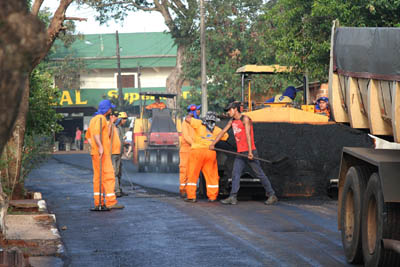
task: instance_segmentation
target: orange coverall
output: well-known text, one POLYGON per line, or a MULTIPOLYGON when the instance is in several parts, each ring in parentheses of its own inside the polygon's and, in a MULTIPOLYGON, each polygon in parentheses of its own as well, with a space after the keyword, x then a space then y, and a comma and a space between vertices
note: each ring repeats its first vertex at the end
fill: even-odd
POLYGON ((330 110, 328 109, 323 110, 317 109, 316 108, 314 113, 321 114, 321 115, 325 115, 330 118, 330 110))
POLYGON ((156 102, 153 103, 146 106, 146 109, 150 110, 151 109, 161 109, 161 110, 165 108, 166 108, 166 107, 165 103, 161 102, 158 103, 156 102))
MULTIPOLYGON (((190 151, 190 156, 187 173, 188 178, 187 187, 186 185, 187 198, 192 199, 196 199, 196 191, 198 178, 201 170, 203 173, 206 181, 207 189, 207 196, 210 200, 214 200, 217 198, 219 190, 219 181, 218 168, 215 151, 209 150, 209 147, 216 137, 222 130, 216 125, 212 133, 207 130, 206 126, 203 125, 201 120, 192 118, 190 124, 195 132, 195 138, 190 151)), ((226 132, 225 134, 220 140, 227 140, 229 136, 226 132)))
MULTIPOLYGON (((96 135, 100 136, 100 130, 102 133, 102 143, 104 152, 101 159, 102 165, 102 194, 105 195, 106 205, 108 207, 116 204, 117 202, 116 197, 114 192, 115 182, 114 170, 111 162, 110 139, 108 129, 108 124, 106 119, 104 115, 97 115, 92 118, 90 122, 88 131, 91 145, 91 151, 93 170, 93 180, 94 202, 94 206, 99 206, 99 198, 100 192, 99 188, 100 170, 100 158, 97 144, 94 138, 95 134, 96 135), (100 129, 100 120, 102 120, 102 129, 100 129)), ((105 205, 102 202, 101 205, 105 205)))
POLYGON ((110 137, 111 139, 112 137, 111 150, 111 154, 115 155, 118 154, 118 155, 121 154, 121 143, 119 138, 118 129, 115 125, 112 125, 112 133, 110 137))
POLYGON ((189 123, 184 120, 182 124, 182 136, 180 150, 180 162, 179 166, 180 170, 180 193, 183 194, 185 193, 185 189, 187 181, 187 170, 189 157, 190 155, 191 145, 194 141, 195 133, 194 129, 191 127, 189 123))

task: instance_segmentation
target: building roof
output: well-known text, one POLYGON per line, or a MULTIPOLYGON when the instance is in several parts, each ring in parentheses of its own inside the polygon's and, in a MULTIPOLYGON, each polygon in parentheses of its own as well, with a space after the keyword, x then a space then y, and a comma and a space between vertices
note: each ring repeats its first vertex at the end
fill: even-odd
MULTIPOLYGON (((170 34, 161 32, 155 32, 151 33, 120 33, 119 38, 121 65, 121 68, 135 68, 139 65, 143 67, 172 67, 176 65, 176 58, 177 48, 170 34)), ((84 60, 88 69, 116 68, 116 34, 86 34, 82 39, 78 38, 67 50, 59 40, 55 44, 56 52, 50 56, 50 60, 60 60, 67 56, 72 56, 76 58, 80 58, 84 60)))

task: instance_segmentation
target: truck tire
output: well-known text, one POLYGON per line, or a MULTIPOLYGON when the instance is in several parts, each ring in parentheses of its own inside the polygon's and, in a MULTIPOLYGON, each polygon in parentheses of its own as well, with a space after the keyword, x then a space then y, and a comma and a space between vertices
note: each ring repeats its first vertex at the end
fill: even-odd
POLYGON ((353 166, 347 171, 346 178, 341 197, 341 218, 340 222, 342 242, 346 258, 349 263, 362 263, 363 255, 362 256, 361 225, 361 216, 363 195, 365 191, 368 174, 368 168, 361 166, 353 166))
POLYGON ((362 246, 365 266, 399 266, 400 262, 400 257, 396 252, 384 248, 383 241, 384 238, 391 239, 399 239, 400 230, 398 228, 400 221, 400 215, 397 203, 384 203, 382 188, 379 175, 377 173, 373 173, 370 178, 368 183, 363 201, 364 201, 362 215, 362 246))

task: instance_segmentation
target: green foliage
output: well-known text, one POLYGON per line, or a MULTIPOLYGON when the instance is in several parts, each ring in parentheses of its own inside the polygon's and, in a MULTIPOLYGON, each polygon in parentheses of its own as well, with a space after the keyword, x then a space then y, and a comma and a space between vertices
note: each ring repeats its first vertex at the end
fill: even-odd
POLYGON ((171 0, 159 1, 157 6, 154 1, 138 0, 129 0, 125 1, 113 0, 80 0, 79 3, 86 4, 94 8, 98 11, 98 16, 95 18, 101 23, 106 23, 111 19, 122 22, 129 12, 134 11, 155 11, 160 12, 163 16, 172 36, 177 44, 190 44, 192 41, 197 30, 199 18, 198 17, 199 12, 198 9, 198 0, 171 0))
POLYGON ((62 119, 62 115, 56 113, 55 106, 61 96, 60 91, 52 86, 52 78, 49 72, 43 71, 37 68, 32 73, 30 79, 30 87, 29 110, 27 118, 26 134, 31 136, 36 134, 41 135, 51 135, 63 129, 57 122, 62 119))
MULTIPOLYGON (((29 173, 30 171, 47 158, 53 147, 53 135, 63 129, 58 123, 62 118, 62 114, 57 114, 55 107, 60 98, 61 94, 58 88, 53 87, 53 80, 51 74, 46 69, 46 63, 42 63, 31 73, 30 80, 29 110, 27 118, 26 131, 24 139, 24 145, 22 153, 22 163, 21 174, 19 179, 19 183, 23 181, 29 173)), ((13 187, 7 188, 12 194, 13 187)), ((3 187, 7 187, 7 183, 3 183, 3 187)))
MULTIPOLYGON (((271 64, 275 64, 275 59, 272 51, 264 47, 261 36, 264 30, 265 26, 259 14, 259 9, 263 1, 235 0, 212 0, 207 2, 206 43, 207 65, 208 82, 207 82, 209 110, 221 111, 228 102, 241 99, 241 76, 235 73, 238 68, 244 65, 251 64, 267 65, 271 64)), ((189 81, 193 87, 191 91, 192 96, 185 101, 181 101, 181 107, 186 108, 188 104, 193 103, 199 104, 201 99, 199 89, 201 85, 200 74, 201 69, 200 62, 200 42, 198 38, 187 49, 184 67, 185 79, 189 81)), ((251 78, 252 96, 258 96, 257 100, 261 101, 281 90, 288 83, 287 78, 280 75, 253 75, 251 78)), ((245 95, 247 95, 247 80, 245 86, 245 95)))
POLYGON ((61 60, 53 61, 46 62, 44 69, 53 75, 58 89, 62 90, 75 89, 80 88, 80 77, 81 73, 87 72, 86 65, 83 59, 73 57, 75 52, 70 51, 70 53, 61 60))
POLYGON ((53 138, 50 136, 35 134, 34 135, 26 134, 24 140, 24 145, 22 159, 22 166, 21 170, 20 181, 23 181, 33 169, 37 168, 39 165, 50 157, 50 154, 53 150, 53 138))
POLYGON ((311 79, 319 79, 326 82, 328 76, 329 56, 332 21, 338 18, 341 26, 366 27, 389 27, 398 26, 400 22, 400 1, 387 1, 381 0, 377 1, 367 0, 348 1, 344 0, 306 0, 302 1, 292 0, 280 0, 267 7, 264 8, 264 18, 267 26, 264 30, 263 37, 264 46, 272 48, 276 53, 276 58, 278 63, 293 66, 297 74, 308 72, 311 79))
MULTIPOLYGON (((127 99, 123 99, 122 102, 122 106, 119 106, 119 104, 118 97, 109 97, 105 95, 102 98, 110 100, 116 107, 116 109, 114 110, 121 112, 127 112, 128 116, 131 115, 136 114, 134 115, 139 115, 139 107, 135 106, 135 102, 134 100, 131 104, 130 101, 127 99)), ((136 101, 140 102, 139 100, 136 101)))

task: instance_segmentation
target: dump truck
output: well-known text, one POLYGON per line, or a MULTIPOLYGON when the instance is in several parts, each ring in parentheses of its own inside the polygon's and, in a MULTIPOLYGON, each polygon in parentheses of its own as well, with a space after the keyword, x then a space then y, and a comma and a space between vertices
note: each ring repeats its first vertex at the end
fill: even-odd
MULTIPOLYGON (((400 28, 362 28, 338 27, 336 21, 332 28, 329 76, 329 96, 332 114, 337 123, 347 124, 353 128, 358 129, 379 137, 389 144, 400 143, 400 28)), ((365 266, 400 266, 400 150, 393 149, 366 148, 349 146, 342 149, 341 156, 341 162, 338 177, 338 227, 341 232, 342 241, 347 261, 356 264, 364 263, 365 266)))
POLYGON ((165 108, 161 109, 155 108, 148 110, 146 107, 147 101, 157 97, 167 99, 171 99, 176 98, 176 94, 157 92, 143 92, 139 93, 141 101, 140 112, 140 117, 135 120, 134 131, 134 145, 133 154, 134 163, 137 164, 139 173, 147 171, 154 172, 177 172, 179 164, 179 133, 177 127, 180 128, 180 121, 177 117, 176 108, 172 110, 165 108))

